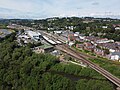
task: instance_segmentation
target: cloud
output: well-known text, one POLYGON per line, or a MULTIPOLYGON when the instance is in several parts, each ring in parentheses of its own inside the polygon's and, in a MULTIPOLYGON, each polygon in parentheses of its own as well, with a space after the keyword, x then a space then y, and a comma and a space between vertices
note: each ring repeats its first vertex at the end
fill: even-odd
POLYGON ((80 9, 84 9, 81 7, 76 8, 79 10, 80 9))
MULTIPOLYGON (((7 15, 14 16, 13 14, 16 14, 16 16, 20 16, 22 17, 22 15, 27 15, 31 17, 38 17, 42 18, 40 17, 46 18, 44 17, 61 16, 69 16, 74 15, 78 16, 83 15, 88 15, 85 13, 93 13, 98 11, 103 12, 107 11, 114 12, 118 12, 119 14, 120 10, 120 7, 118 2, 120 1, 118 0, 110 0, 108 4, 108 0, 0 0, 0 7, 1 7, 14 10, 14 12, 19 11, 21 12, 19 13, 9 13, 9 10, 7 15)), ((0 11, 0 12, 2 15, 6 15, 7 11, 6 12, 1 10, 0 11)))
POLYGON ((97 2, 93 2, 92 5, 99 5, 101 3, 97 2))

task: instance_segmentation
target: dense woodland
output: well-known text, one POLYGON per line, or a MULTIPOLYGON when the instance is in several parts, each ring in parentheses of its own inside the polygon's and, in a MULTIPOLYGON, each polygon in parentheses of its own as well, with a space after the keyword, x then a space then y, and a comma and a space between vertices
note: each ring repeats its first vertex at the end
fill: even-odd
POLYGON ((82 68, 82 67, 71 64, 68 64, 60 63, 56 57, 49 54, 36 54, 32 52, 29 46, 22 47, 18 46, 16 41, 15 40, 15 34, 13 34, 8 36, 4 39, 1 39, 0 42, 0 89, 3 90, 114 90, 114 85, 111 83, 106 79, 95 71, 89 68, 82 68), (66 74, 75 75, 83 78, 77 81, 74 81, 69 78, 59 74, 52 73, 51 71, 62 72, 63 72, 66 74))

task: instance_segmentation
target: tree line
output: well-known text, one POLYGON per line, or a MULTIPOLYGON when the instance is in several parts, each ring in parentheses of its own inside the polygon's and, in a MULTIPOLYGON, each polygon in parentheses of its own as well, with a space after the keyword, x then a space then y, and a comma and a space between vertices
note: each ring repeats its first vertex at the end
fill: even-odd
POLYGON ((61 64, 58 59, 58 58, 49 54, 36 54, 32 52, 29 46, 22 47, 18 46, 17 42, 15 40, 15 35, 13 34, 0 42, 0 89, 3 90, 89 90, 112 90, 114 89, 112 84, 102 77, 97 73, 94 71, 88 68, 83 68, 75 65, 67 64, 61 64), (61 71, 63 72, 81 76, 92 77, 99 78, 97 79, 99 80, 95 80, 89 79, 91 80, 85 79, 80 79, 79 81, 75 82, 74 82, 70 79, 58 74, 53 74, 47 71, 49 71, 50 70, 55 70, 59 72, 61 71), (99 79, 104 79, 103 81, 99 79))

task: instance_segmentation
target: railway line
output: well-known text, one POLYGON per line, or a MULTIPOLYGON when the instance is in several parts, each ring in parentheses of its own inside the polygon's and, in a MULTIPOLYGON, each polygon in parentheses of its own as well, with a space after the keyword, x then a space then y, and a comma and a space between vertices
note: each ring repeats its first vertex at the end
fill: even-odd
POLYGON ((64 44, 66 42, 63 40, 60 39, 62 38, 56 37, 53 35, 49 34, 45 32, 41 32, 45 35, 48 36, 51 40, 55 42, 54 44, 55 48, 56 48, 62 51, 75 58, 79 61, 80 61, 86 64, 93 69, 104 76, 105 77, 117 86, 120 87, 120 79, 110 73, 106 70, 100 67, 92 62, 86 59, 89 58, 94 58, 88 55, 85 55, 76 51, 73 49, 72 49, 68 46, 64 44), (56 43, 57 40, 59 43, 56 43))
POLYGON ((78 60, 82 61, 82 62, 87 64, 87 65, 101 74, 113 83, 117 86, 120 87, 120 79, 116 77, 104 69, 100 67, 88 60, 85 59, 87 58, 85 58, 78 53, 74 50, 72 50, 68 47, 65 45, 57 45, 56 47, 60 50, 74 57, 78 60))

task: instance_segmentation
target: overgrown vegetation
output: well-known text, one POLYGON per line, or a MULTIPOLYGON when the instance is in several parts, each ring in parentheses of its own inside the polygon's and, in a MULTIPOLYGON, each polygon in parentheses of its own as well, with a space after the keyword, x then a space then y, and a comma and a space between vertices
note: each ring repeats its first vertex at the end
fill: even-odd
MULTIPOLYGON (((98 56, 94 58, 95 59, 91 58, 87 59, 91 61, 92 61, 92 62, 97 64, 98 65, 111 73, 119 78, 120 78, 120 63, 118 62, 113 61, 106 59, 108 58, 104 58, 102 57, 98 56)), ((79 49, 74 47, 74 49, 78 51, 79 52, 84 52, 79 49)), ((93 53, 89 53, 90 55, 93 53)), ((95 56, 94 53, 93 56, 95 56)), ((85 53, 87 53, 86 51, 85 53)))
POLYGON ((63 64, 59 63, 58 59, 55 57, 49 54, 36 54, 31 51, 30 47, 19 47, 15 41, 14 42, 15 37, 14 33, 13 35, 7 37, 6 39, 2 40, 1 39, 0 50, 0 89, 3 90, 89 90, 112 90, 114 89, 112 84, 99 74, 93 70, 89 68, 82 68, 82 67, 71 64, 63 64), (74 75, 82 76, 86 76, 86 79, 80 79, 79 81, 75 82, 71 81, 70 79, 58 74, 53 74, 47 71, 51 70, 68 73, 74 75), (87 77, 96 78, 94 79, 89 79, 88 81, 87 77))
POLYGON ((98 58, 94 59, 90 59, 91 61, 97 64, 105 69, 111 73, 119 78, 120 78, 120 64, 116 62, 113 63, 112 61, 105 59, 101 58, 98 58))

